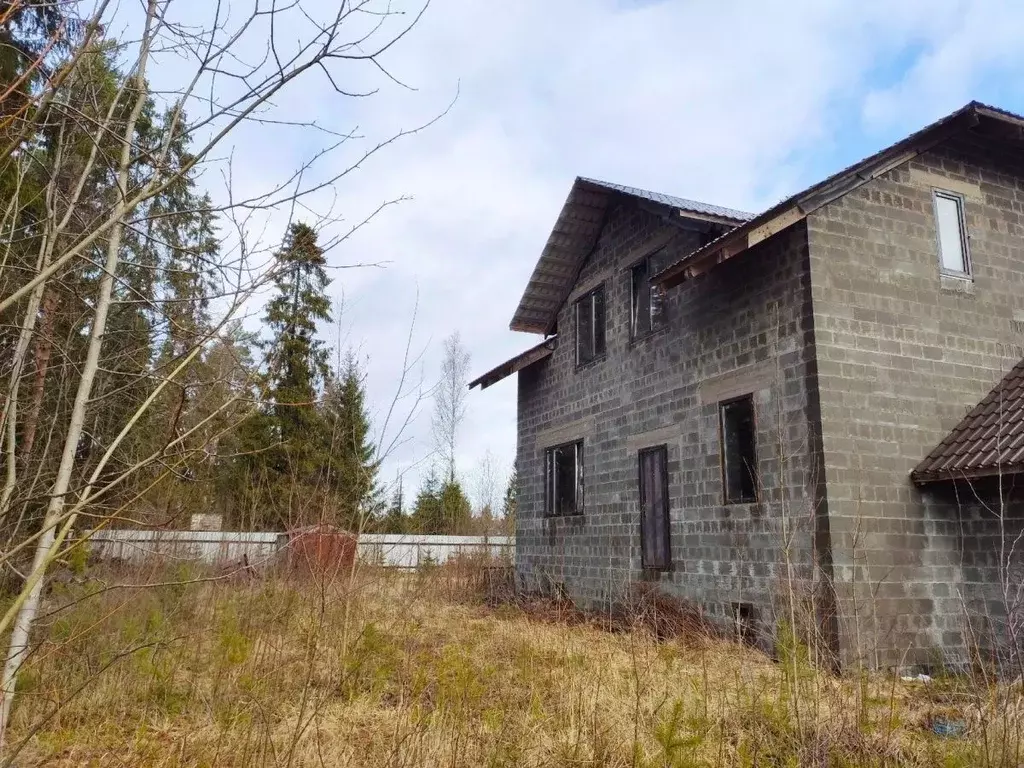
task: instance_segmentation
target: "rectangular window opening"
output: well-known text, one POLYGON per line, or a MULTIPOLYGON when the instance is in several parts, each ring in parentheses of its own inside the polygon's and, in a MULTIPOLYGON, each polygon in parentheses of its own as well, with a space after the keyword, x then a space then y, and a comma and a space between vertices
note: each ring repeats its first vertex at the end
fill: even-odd
POLYGON ((970 275, 970 268, 967 244, 968 242, 963 199, 957 194, 935 190, 934 196, 936 223, 941 267, 944 272, 960 275, 970 275))
POLYGON ((547 516, 569 516, 583 513, 583 441, 578 441, 546 449, 545 455, 545 508, 547 516))
POLYGON ((605 351, 605 303, 604 286, 602 285, 579 299, 575 305, 577 340, 577 365, 584 365, 604 355, 605 351))
POLYGON ((730 504, 756 502, 757 495, 756 430, 752 395, 720 403, 720 420, 723 480, 725 503, 730 504))
POLYGON ((646 258, 631 268, 631 338, 636 339, 648 334, 660 327, 664 320, 664 314, 662 290, 651 285, 650 278, 663 268, 664 260, 660 252, 646 258))
POLYGON ((664 569, 671 566, 669 497, 668 489, 667 447, 663 445, 639 451, 639 478, 641 545, 641 560, 643 568, 664 569))

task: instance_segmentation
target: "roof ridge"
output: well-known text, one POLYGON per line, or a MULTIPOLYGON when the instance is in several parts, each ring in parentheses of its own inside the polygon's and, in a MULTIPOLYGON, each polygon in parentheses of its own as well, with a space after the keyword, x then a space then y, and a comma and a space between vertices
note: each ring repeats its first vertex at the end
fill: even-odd
MULTIPOLYGON (((1024 124, 1024 117, 1009 111, 972 101, 952 112, 943 116, 889 145, 835 172, 778 202, 744 222, 734 230, 667 265, 652 279, 657 283, 670 287, 685 278, 688 266, 714 252, 721 241, 733 238, 739 240, 751 230, 770 222, 794 207, 803 215, 834 198, 849 191, 848 186, 867 182, 872 177, 866 173, 872 170, 886 170, 887 161, 926 137, 956 125, 961 118, 976 117, 979 110, 1024 124)), ((741 247, 733 251, 732 256, 746 248, 741 247)), ((794 222, 790 220, 785 226, 789 226, 794 222)))
POLYGON ((577 181, 602 187, 611 190, 665 204, 685 210, 698 213, 708 213, 741 222, 753 218, 755 214, 737 209, 647 189, 639 187, 601 180, 591 177, 577 176, 577 181))

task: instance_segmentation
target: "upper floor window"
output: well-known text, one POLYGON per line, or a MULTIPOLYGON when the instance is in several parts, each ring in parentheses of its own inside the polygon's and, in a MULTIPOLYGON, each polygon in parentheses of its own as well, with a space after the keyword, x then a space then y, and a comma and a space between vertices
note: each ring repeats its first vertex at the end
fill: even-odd
POLYGON ((963 197, 954 193, 937 190, 934 193, 934 201, 940 260, 943 272, 959 275, 970 275, 970 265, 967 244, 967 233, 963 197))
POLYGON ((546 449, 545 454, 545 511, 548 516, 562 516, 583 514, 583 441, 579 441, 546 449))
POLYGON ((643 336, 657 329, 664 322, 664 315, 661 291, 651 285, 650 278, 663 268, 664 264, 660 254, 653 254, 631 268, 631 337, 635 339, 643 336))
POLYGON ((725 504, 748 503, 757 501, 757 478, 756 435, 753 400, 752 396, 748 395, 719 404, 720 420, 724 498, 725 504))
POLYGON ((577 365, 583 365, 603 356, 606 348, 606 332, 605 327, 606 317, 604 285, 602 285, 579 299, 575 304, 576 325, 577 337, 576 349, 577 365))

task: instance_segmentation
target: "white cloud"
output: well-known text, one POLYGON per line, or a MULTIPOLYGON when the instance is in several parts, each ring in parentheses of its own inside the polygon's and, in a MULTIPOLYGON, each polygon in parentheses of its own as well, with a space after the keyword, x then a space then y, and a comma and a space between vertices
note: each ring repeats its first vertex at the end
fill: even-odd
MULTIPOLYGON (((338 271, 334 290, 347 296, 345 327, 350 339, 367 354, 371 404, 380 414, 394 390, 415 295, 420 294, 414 349, 427 348, 423 361, 428 379, 436 375, 441 338, 457 328, 473 354, 473 371, 480 372, 533 344, 537 338, 507 331, 507 324, 574 176, 585 175, 756 211, 815 180, 808 175, 827 156, 833 169, 855 159, 836 139, 879 130, 889 119, 908 130, 967 100, 985 73, 1020 74, 1022 9, 996 2, 967 4, 937 1, 835 3, 806 0, 783 3, 613 2, 609 0, 518 0, 510 3, 434 0, 419 26, 383 58, 394 75, 418 90, 408 91, 362 69, 350 84, 379 83, 380 94, 361 100, 339 97, 322 77, 311 78, 278 99, 279 111, 342 130, 357 126, 366 138, 351 150, 427 120, 460 94, 449 115, 427 131, 388 149, 310 204, 343 212, 353 222, 384 200, 407 194, 412 199, 390 210, 330 254, 333 264, 388 260, 386 270, 338 271)), ((469 473, 488 448, 508 467, 515 448, 515 382, 512 378, 470 398, 470 413, 460 451, 460 466, 469 473)), ((238 185, 253 189, 279 178, 323 141, 306 130, 251 128, 235 137, 238 185)), ((385 475, 424 456, 429 448, 429 405, 385 475)), ((334 158, 321 174, 341 167, 351 153, 334 158)))
POLYGON ((875 129, 895 128, 912 130, 921 119, 932 120, 955 109, 984 92, 1020 100, 1020 76, 1024 67, 1024 48, 1019 44, 1024 37, 1024 13, 1018 4, 996 0, 992 2, 962 3, 936 3, 917 33, 918 55, 899 79, 888 87, 870 92, 864 101, 864 118, 869 127, 875 129))

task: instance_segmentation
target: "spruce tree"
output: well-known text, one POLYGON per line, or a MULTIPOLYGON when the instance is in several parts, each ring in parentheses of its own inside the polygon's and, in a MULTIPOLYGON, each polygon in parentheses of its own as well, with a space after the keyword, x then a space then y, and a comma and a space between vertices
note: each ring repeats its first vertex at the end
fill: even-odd
POLYGON ((330 485, 335 494, 339 513, 339 524, 352 530, 361 530, 370 523, 380 504, 377 476, 379 461, 376 457, 376 449, 370 438, 370 423, 365 404, 364 378, 355 355, 350 351, 346 355, 339 371, 330 380, 324 401, 325 423, 328 430, 325 448, 330 457, 330 485))
POLYGON ((306 224, 297 223, 290 226, 282 248, 276 255, 278 273, 274 280, 276 294, 267 305, 265 322, 272 334, 266 345, 267 381, 273 424, 282 449, 272 459, 273 471, 294 481, 312 482, 323 465, 322 443, 324 430, 316 402, 330 376, 327 347, 317 336, 317 323, 331 321, 330 302, 325 291, 330 282, 326 274, 324 253, 318 245, 316 232, 306 224))
MULTIPOLYGON (((146 369, 159 377, 169 374, 196 345, 201 344, 210 331, 209 298, 220 292, 215 270, 219 249, 216 228, 217 223, 210 198, 197 190, 197 173, 195 168, 178 178, 142 208, 148 212, 145 225, 126 234, 126 247, 129 252, 126 285, 137 294, 152 297, 149 313, 153 350, 147 349, 146 369), (138 290, 150 273, 153 277, 145 290, 138 290)), ((210 350, 194 359, 162 393, 150 411, 144 439, 147 453, 164 448, 190 430, 209 412, 209 404, 200 402, 212 393, 208 384, 217 378, 206 359, 210 350)), ((153 499, 165 520, 175 518, 175 512, 208 506, 211 480, 209 463, 197 449, 213 437, 209 429, 200 429, 165 453, 168 461, 181 463, 177 471, 158 485, 166 499, 153 499)), ((184 128, 187 122, 178 123, 173 136, 167 138, 173 122, 169 113, 149 127, 148 143, 169 141, 171 168, 179 170, 194 160, 187 149, 191 139, 184 128)), ((139 302, 128 302, 124 307, 129 310, 139 302)), ((187 514, 176 515, 187 524, 187 514)))
POLYGON ((451 535, 458 535, 467 533, 471 523, 472 513, 472 506, 460 483, 455 477, 450 476, 442 485, 439 494, 442 520, 440 533, 451 535))
MULTIPOLYGON (((41 83, 53 75, 53 65, 62 62, 74 46, 81 44, 84 25, 77 19, 72 4, 49 2, 21 3, 8 0, 0 5, 0 85, 5 95, 0 101, 0 135, 5 142, 28 128, 23 121, 31 113, 30 104, 39 95, 41 83)), ((6 176, 11 163, 5 163, 0 172, 0 178, 6 176)))
POLYGON ((395 492, 389 505, 386 514, 379 527, 382 533, 403 534, 408 532, 408 525, 409 521, 405 513, 404 506, 404 497, 401 477, 399 477, 395 492))
POLYGON ((517 506, 517 487, 518 481, 516 464, 513 463, 512 469, 506 489, 503 506, 503 515, 506 529, 513 535, 515 532, 515 525, 517 506))
POLYGON ((412 516, 413 530, 418 533, 427 534, 444 533, 444 519, 440 493, 441 488, 436 469, 431 468, 422 485, 416 499, 412 516))

